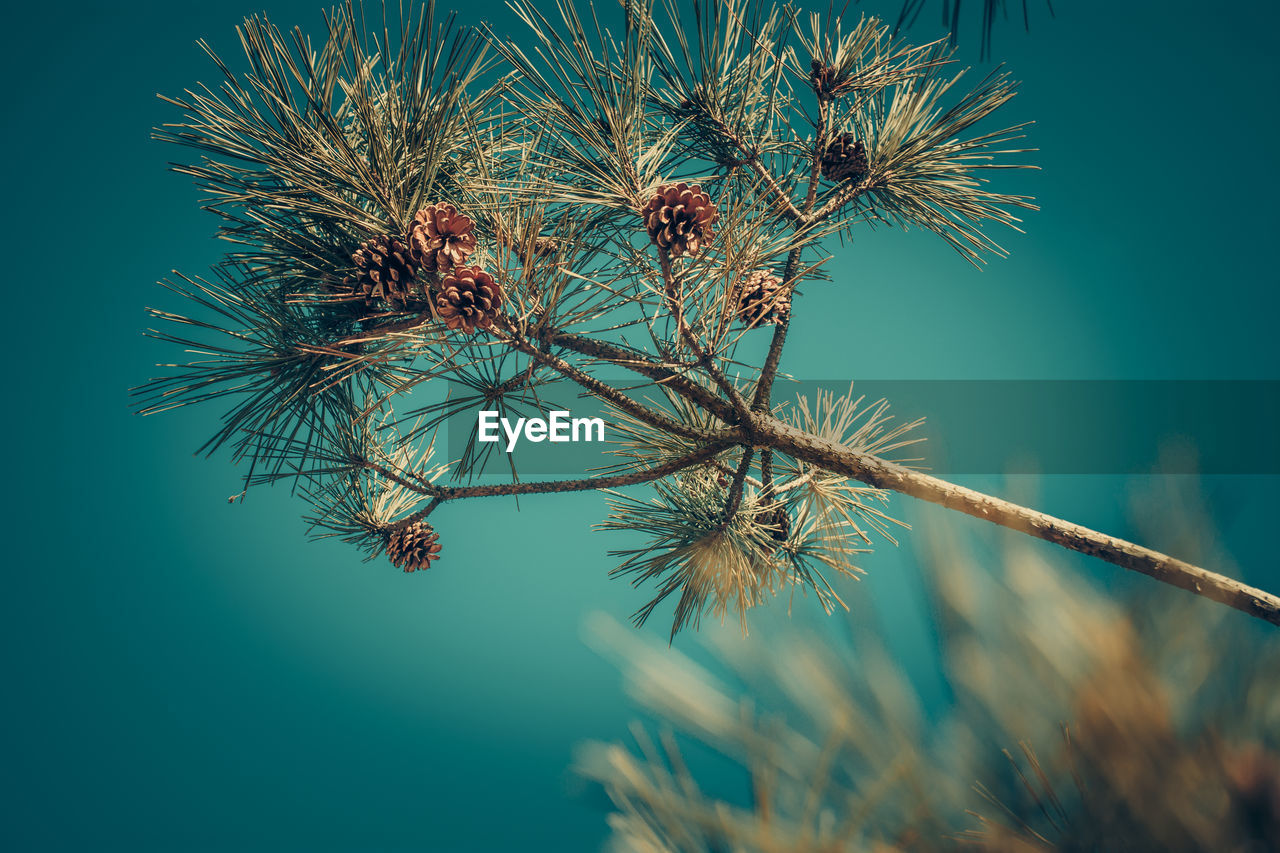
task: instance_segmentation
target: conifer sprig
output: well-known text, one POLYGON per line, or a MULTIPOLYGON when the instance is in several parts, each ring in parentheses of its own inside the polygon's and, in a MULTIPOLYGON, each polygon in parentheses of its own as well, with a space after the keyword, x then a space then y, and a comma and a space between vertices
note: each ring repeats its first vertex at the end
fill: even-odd
POLYGON ((794 405, 775 392, 790 328, 803 329, 806 290, 848 285, 826 267, 830 239, 876 221, 931 230, 972 263, 1002 252, 990 230, 1015 227, 1031 199, 1005 190, 1004 170, 1025 169, 1022 127, 997 121, 1017 87, 1000 71, 971 87, 945 45, 910 46, 875 18, 832 14, 807 17, 767 0, 625 2, 620 16, 587 0, 559 0, 553 13, 516 1, 524 39, 437 20, 435 3, 376 15, 348 0, 328 16, 320 43, 255 16, 240 28, 243 71, 211 54, 223 81, 168 100, 184 114, 155 135, 197 155, 173 168, 201 185, 232 249, 209 282, 186 277, 171 288, 188 308, 154 313, 165 325, 153 335, 192 354, 138 391, 147 413, 198 402, 224 406, 223 421, 204 449, 226 446, 247 465, 246 486, 291 481, 312 505, 311 523, 410 569, 426 569, 448 548, 448 511, 426 526, 425 515, 467 499, 652 485, 658 502, 617 495, 606 527, 646 535, 619 571, 658 586, 639 618, 674 596, 676 629, 704 615, 740 614, 784 590, 812 590, 823 606, 840 606, 834 575, 855 573, 853 556, 896 526, 882 505, 891 491, 929 500, 1113 562, 1280 624, 1280 599, 1228 578, 1011 503, 955 486, 884 458, 912 439, 850 393, 794 405), (588 394, 618 414, 618 464, 589 477, 527 482, 506 455, 471 444, 457 459, 436 461, 423 453, 443 424, 481 406, 509 414, 570 408, 575 394, 588 394), (771 329, 764 358, 751 353, 771 329), (497 467, 503 482, 477 481, 497 467))

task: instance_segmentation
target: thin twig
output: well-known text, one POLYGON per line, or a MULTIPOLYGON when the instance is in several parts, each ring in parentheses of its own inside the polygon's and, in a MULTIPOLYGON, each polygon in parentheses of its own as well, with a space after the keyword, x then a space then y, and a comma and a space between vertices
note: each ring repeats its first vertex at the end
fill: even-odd
POLYGON ((576 383, 594 395, 609 402, 618 408, 655 427, 688 438, 699 439, 704 437, 703 432, 680 423, 635 401, 619 390, 576 368, 555 355, 535 346, 526 339, 515 333, 508 323, 500 333, 513 348, 532 357, 576 383))
POLYGON ((751 467, 754 451, 752 447, 747 447, 744 452, 731 484, 725 506, 723 525, 727 525, 734 518, 741 503, 744 491, 744 481, 751 467))
POLYGON ((703 386, 658 361, 648 358, 641 352, 584 335, 550 328, 541 333, 541 339, 548 344, 565 348, 586 356, 605 360, 618 366, 631 370, 667 387, 694 403, 711 412, 725 422, 734 423, 736 413, 733 408, 703 386))
POLYGON ((722 389, 732 405, 736 416, 734 420, 749 431, 751 421, 748 404, 737 389, 727 378, 715 363, 711 355, 703 346, 688 324, 684 312, 682 283, 673 271, 669 251, 659 247, 658 253, 665 290, 670 309, 676 321, 680 335, 695 357, 715 383, 722 389))
POLYGON ((433 501, 421 514, 429 513, 441 502, 471 498, 560 493, 618 488, 649 482, 696 465, 703 464, 741 439, 740 432, 733 430, 713 440, 694 451, 660 464, 614 475, 575 479, 525 482, 453 487, 436 485, 425 481, 413 482, 385 466, 366 460, 352 460, 352 466, 372 471, 419 494, 432 497, 433 501))

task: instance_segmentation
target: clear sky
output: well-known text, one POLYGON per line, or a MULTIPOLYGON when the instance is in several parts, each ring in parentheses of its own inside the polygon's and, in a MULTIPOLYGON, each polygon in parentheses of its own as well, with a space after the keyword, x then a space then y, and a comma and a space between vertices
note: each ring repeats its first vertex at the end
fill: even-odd
MULTIPOLYGON (((150 126, 177 117, 154 93, 176 93, 217 73, 193 42, 202 37, 231 55, 240 18, 264 7, 275 22, 319 33, 321 5, 304 1, 28 3, 9 9, 0 59, 11 89, 5 115, 3 233, 13 316, 9 319, 4 613, 0 847, 15 850, 588 850, 604 836, 602 802, 568 773, 573 744, 585 738, 621 739, 632 713, 613 670, 580 642, 583 616, 598 608, 623 617, 642 603, 644 594, 608 580, 610 537, 587 529, 605 513, 591 494, 450 508, 433 518, 447 544, 443 559, 426 575, 405 575, 382 563, 365 564, 345 545, 305 542, 301 503, 280 489, 228 506, 239 480, 225 457, 193 458, 218 413, 199 409, 143 420, 131 414, 127 392, 172 354, 142 337, 144 306, 178 307, 152 283, 175 267, 197 275, 219 256, 212 217, 197 210, 198 191, 164 165, 181 154, 149 141, 150 126)), ((862 231, 831 263, 832 282, 806 288, 785 369, 802 377, 859 379, 1277 379, 1277 121, 1280 9, 1274 3, 1061 2, 1052 21, 1039 10, 1029 35, 1013 24, 996 32, 995 53, 1025 84, 1008 117, 1028 121, 1042 172, 1016 175, 1016 189, 1036 195, 1044 208, 1004 241, 1012 256, 976 271, 927 234, 862 231)), ((1277 507, 1274 477, 1231 477, 1208 482, 1208 500, 1250 581, 1280 587, 1270 539, 1277 507)), ((868 580, 848 591, 895 615, 893 644, 907 657, 926 658, 931 640, 908 542, 867 558, 868 580)), ((1128 481, 1118 477, 1054 477, 1041 484, 1042 509, 1123 534, 1128 481)), ((512 31, 519 24, 496 2, 457 3, 466 18, 512 31)), ((943 511, 896 504, 918 526, 943 511)), ((937 3, 931 3, 913 35, 932 38, 937 3)), ((1114 573, 1075 560, 1078 569, 1105 579, 1114 573)), ((897 13, 894 1, 863 3, 863 8, 897 13)), ((977 64, 976 40, 961 55, 977 64)))

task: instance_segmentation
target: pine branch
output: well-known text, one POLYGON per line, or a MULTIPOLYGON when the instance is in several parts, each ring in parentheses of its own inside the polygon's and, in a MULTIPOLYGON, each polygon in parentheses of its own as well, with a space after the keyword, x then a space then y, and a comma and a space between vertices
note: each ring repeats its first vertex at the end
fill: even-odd
POLYGON ((400 474, 382 465, 366 460, 349 460, 352 467, 371 471, 407 489, 432 498, 432 502, 424 512, 411 518, 417 519, 423 517, 440 503, 459 499, 560 493, 612 489, 646 483, 707 462, 717 454, 741 440, 741 433, 735 429, 714 437, 695 451, 659 464, 613 475, 563 480, 538 481, 452 487, 435 485, 427 480, 400 474))
POLYGON ((533 358, 584 388, 595 396, 655 427, 688 438, 703 438, 699 432, 675 421, 637 402, 619 390, 577 368, 555 355, 534 345, 508 326, 505 331, 505 340, 517 350, 533 358))
MULTIPOLYGON (((760 375, 751 407, 756 412, 768 410, 771 402, 772 387, 781 359, 791 319, 791 312, 787 311, 777 322, 760 375)), ((816 201, 821 162, 829 132, 829 102, 824 98, 819 98, 819 121, 816 131, 814 143, 809 155, 809 182, 798 227, 807 227, 819 219, 813 215, 813 208, 816 201)), ((783 277, 784 285, 794 290, 802 246, 796 245, 788 254, 783 277)))
POLYGON ((189 351, 188 361, 141 389, 147 413, 211 400, 229 405, 206 450, 226 445, 249 464, 246 485, 292 480, 316 508, 312 523, 412 570, 427 568, 440 550, 425 516, 450 499, 605 489, 654 481, 657 501, 619 501, 606 527, 647 531, 652 540, 618 569, 662 584, 640 617, 678 591, 675 627, 757 605, 790 584, 814 591, 825 608, 842 604, 821 572, 858 573, 851 560, 874 532, 894 542, 884 503, 890 491, 928 500, 1129 568, 1280 624, 1280 599, 1148 549, 917 472, 887 459, 913 424, 888 427, 885 405, 821 396, 811 413, 802 399, 790 425, 772 396, 791 326, 797 285, 825 282, 824 240, 872 220, 929 229, 973 264, 1001 251, 986 226, 1016 227, 1031 199, 988 188, 990 170, 1019 168, 1021 126, 975 132, 1016 93, 1013 81, 999 72, 964 90, 944 44, 905 45, 874 17, 846 25, 842 14, 812 15, 807 29, 794 9, 756 0, 662 5, 658 22, 652 0, 627 0, 621 39, 565 0, 556 23, 524 3, 514 4, 536 47, 434 24, 432 4, 405 11, 401 29, 367 32, 362 11, 347 1, 329 19, 322 47, 254 17, 240 31, 250 73, 238 75, 214 56, 223 83, 168 100, 186 114, 155 134, 200 154, 174 169, 197 180, 234 248, 211 283, 192 279, 173 289, 193 307, 190 313, 154 312, 178 330, 152 334, 189 351), (455 465, 432 463, 429 433, 472 406, 536 405, 554 373, 588 392, 619 414, 614 452, 626 458, 624 471, 574 480, 445 487, 436 478, 466 476, 489 457, 473 444, 455 465), (743 336, 768 321, 776 324, 760 365, 738 359, 743 336), (623 369, 666 396, 655 403, 596 374, 605 368, 623 369), (490 48, 506 68, 489 83, 490 48), (628 344, 625 330, 639 327, 645 345, 628 344), (749 395, 735 384, 740 373, 756 380, 749 395), (406 399, 410 416, 397 418, 391 403, 406 399))
POLYGON ((732 406, 735 417, 731 422, 740 423, 749 430, 750 418, 749 407, 737 389, 726 377, 688 324, 685 312, 681 278, 673 270, 670 255, 666 249, 659 247, 658 252, 665 294, 681 338, 710 378, 720 387, 732 406))
POLYGON ((741 460, 732 480, 725 506, 724 512, 726 525, 735 516, 742 501, 745 481, 752 464, 754 452, 753 448, 747 447, 744 452, 741 460))
POLYGON ((601 359, 638 373, 670 389, 729 423, 734 422, 735 413, 732 407, 702 386, 663 364, 647 357, 644 353, 581 334, 548 328, 539 332, 540 339, 547 345, 559 346, 590 357, 601 359))
POLYGON ((1146 575, 1160 581, 1229 606, 1280 627, 1280 597, 1145 547, 895 464, 795 428, 774 418, 760 417, 754 426, 755 432, 769 440, 776 449, 827 470, 855 479, 865 484, 922 499, 1058 545, 1146 575))
MULTIPOLYGON (((770 404, 773 384, 781 362, 781 358, 785 345, 792 312, 788 312, 779 319, 775 326, 768 351, 761 369, 751 407, 753 411, 759 412, 768 410, 770 404)), ((783 278, 784 286, 793 287, 801 252, 800 247, 794 247, 788 255, 783 278)))

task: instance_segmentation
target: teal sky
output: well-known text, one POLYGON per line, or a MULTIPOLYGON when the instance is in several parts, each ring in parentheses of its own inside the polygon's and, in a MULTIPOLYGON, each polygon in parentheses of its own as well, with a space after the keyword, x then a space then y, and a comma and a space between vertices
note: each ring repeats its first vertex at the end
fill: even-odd
MULTIPOLYGON (((150 128, 177 115, 154 97, 215 78, 197 38, 231 55, 240 18, 263 8, 277 24, 321 30, 319 3, 210 1, 202 4, 24 4, 9 11, 1 59, 10 87, 3 144, 7 192, 3 228, 11 292, 5 574, 1 848, 12 850, 475 850, 594 850, 605 834, 602 804, 567 772, 573 745, 585 738, 621 739, 632 713, 615 672, 581 643, 582 618, 595 609, 625 617, 644 595, 606 577, 615 540, 588 531, 604 510, 591 494, 449 507, 433 518, 446 543, 445 557, 429 574, 407 576, 336 544, 306 542, 300 504, 281 489, 228 506, 239 479, 225 457, 193 458, 219 413, 200 409, 145 419, 131 415, 127 391, 173 354, 142 336, 145 306, 178 307, 152 283, 175 267, 197 275, 219 256, 212 217, 197 210, 198 191, 164 165, 181 154, 149 141, 150 128)), ((1011 24, 997 32, 994 52, 1025 84, 1007 119, 1034 120, 1030 142, 1044 171, 1013 176, 1007 185, 1036 196, 1044 209, 1003 239, 1012 256, 976 271, 928 234, 863 230, 831 263, 832 283, 807 288, 784 367, 796 376, 858 379, 1277 379, 1276 197, 1280 197, 1276 105, 1280 99, 1279 8, 1274 4, 1062 2, 1053 21, 1040 12, 1029 36, 1011 24)), ((1280 506, 1273 477, 1212 478, 1205 493, 1248 581, 1280 588, 1269 534, 1280 506)), ((850 591, 894 616, 891 643, 909 660, 925 660, 932 640, 909 542, 866 559, 870 578, 850 591)), ((1129 481, 1116 477, 1052 477, 1041 483, 1041 509, 1124 535, 1129 481)), ((510 31, 517 23, 498 3, 468 2, 464 14, 510 31)), ((912 33, 920 42, 934 35, 935 1, 912 33)), ((897 502, 917 526, 944 512, 897 502)), ((1111 569, 1068 559, 1081 573, 1112 579, 1111 569)), ((896 1, 863 3, 864 9, 896 13, 896 1)), ((980 488, 1005 489, 996 478, 968 479, 980 488)), ((1141 590, 1142 579, 1121 578, 1115 586, 1141 590)), ((977 63, 975 40, 961 54, 977 63)))

